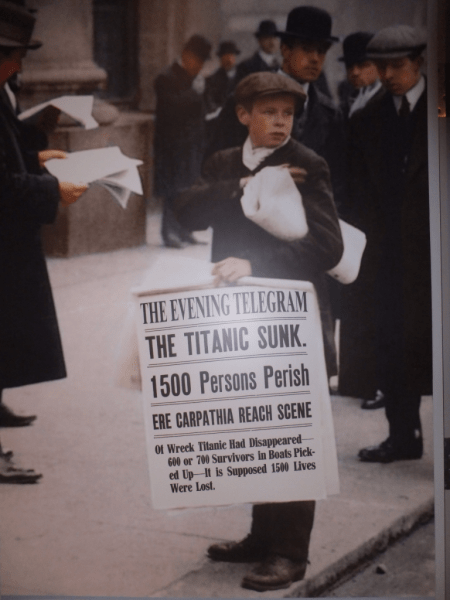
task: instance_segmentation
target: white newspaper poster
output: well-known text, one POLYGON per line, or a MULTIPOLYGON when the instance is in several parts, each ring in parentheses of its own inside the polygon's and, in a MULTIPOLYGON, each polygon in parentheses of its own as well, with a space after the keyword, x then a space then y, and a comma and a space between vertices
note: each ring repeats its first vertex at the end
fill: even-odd
POLYGON ((154 508, 162 509, 233 504, 251 502, 280 502, 323 498, 338 491, 336 451, 324 359, 320 319, 314 289, 311 283, 247 278, 244 285, 215 288, 173 290, 163 293, 137 293, 137 326, 152 500, 154 508))

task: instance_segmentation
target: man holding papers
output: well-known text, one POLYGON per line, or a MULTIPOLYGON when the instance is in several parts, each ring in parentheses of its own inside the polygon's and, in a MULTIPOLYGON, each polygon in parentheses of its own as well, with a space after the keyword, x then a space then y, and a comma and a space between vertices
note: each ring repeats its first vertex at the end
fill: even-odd
MULTIPOLYGON (((51 158, 63 158, 65 153, 50 150, 38 153, 29 149, 21 124, 9 108, 0 102, 0 343, 0 399, 3 389, 63 378, 66 374, 63 354, 51 289, 40 239, 41 224, 54 222, 59 203, 68 206, 77 200, 88 187, 59 180, 44 170, 45 161, 51 158)), ((41 44, 31 40, 35 19, 26 9, 8 2, 0 1, 0 85, 1 89, 12 74, 21 70, 21 64, 27 49, 37 49, 41 44)), ((12 465, 10 453, 4 453, 0 448, 0 483, 35 483, 41 476, 33 471, 16 468, 12 465)), ((0 402, 0 426, 30 425, 34 417, 18 417, 0 402)))

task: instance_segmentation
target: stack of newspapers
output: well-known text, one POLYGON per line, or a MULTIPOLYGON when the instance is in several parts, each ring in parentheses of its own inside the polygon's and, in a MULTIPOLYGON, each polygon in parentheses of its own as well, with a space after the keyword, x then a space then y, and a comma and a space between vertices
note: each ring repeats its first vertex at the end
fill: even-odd
MULTIPOLYGON (((67 153, 66 159, 51 159, 46 162, 45 166, 49 172, 60 180, 74 183, 97 184, 108 190, 116 201, 125 209, 131 193, 143 194, 140 176, 137 167, 143 164, 142 160, 126 157, 118 146, 67 153)), ((93 129, 98 127, 98 123, 92 116, 93 96, 63 96, 38 105, 21 113, 18 119, 25 121, 44 110, 49 106, 53 106, 71 117, 82 125, 86 129, 93 129)))

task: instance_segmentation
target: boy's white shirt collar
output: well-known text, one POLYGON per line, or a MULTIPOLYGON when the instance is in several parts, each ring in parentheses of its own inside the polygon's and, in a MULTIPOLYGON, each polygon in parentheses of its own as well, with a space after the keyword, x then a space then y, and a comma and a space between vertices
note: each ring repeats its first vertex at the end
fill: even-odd
POLYGON ((255 170, 263 160, 269 156, 279 148, 283 146, 288 143, 292 136, 288 136, 285 141, 281 144, 274 148, 260 147, 255 148, 251 140, 250 136, 248 136, 243 146, 242 156, 243 164, 251 171, 255 170))
MULTIPOLYGON (((419 99, 425 88, 425 80, 422 74, 418 82, 418 83, 404 94, 408 101, 411 113, 413 111, 419 99)), ((402 102, 403 95, 398 96, 393 94, 393 99, 395 107, 398 113, 400 109, 402 102)))

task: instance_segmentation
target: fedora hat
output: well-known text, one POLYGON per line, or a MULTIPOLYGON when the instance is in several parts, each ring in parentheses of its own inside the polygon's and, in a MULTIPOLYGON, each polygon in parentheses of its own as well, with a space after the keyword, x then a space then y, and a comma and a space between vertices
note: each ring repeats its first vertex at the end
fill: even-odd
POLYGON ((237 46, 233 41, 225 41, 221 42, 217 51, 217 56, 221 57, 222 56, 226 54, 232 54, 239 55, 241 52, 237 46))
POLYGON ((363 32, 356 32, 346 37, 343 42, 343 55, 338 60, 344 62, 347 68, 359 63, 362 63, 370 59, 368 58, 366 49, 368 44, 374 35, 373 33, 363 32))
POLYGON ((332 21, 331 17, 327 11, 313 6, 301 6, 291 10, 287 17, 286 30, 277 34, 282 38, 291 37, 307 40, 318 41, 336 42, 340 39, 331 35, 332 21))
POLYGON ((258 38, 261 37, 269 37, 276 36, 278 32, 277 27, 274 21, 270 20, 264 20, 259 23, 258 28, 254 35, 258 38))
POLYGON ((36 19, 26 8, 10 2, 0 0, 0 46, 10 48, 16 48, 37 49, 43 44, 40 41, 31 39, 36 19))
POLYGON ((212 47, 210 42, 205 38, 200 35, 196 34, 191 36, 184 46, 184 50, 188 51, 197 56, 201 59, 205 61, 209 59, 212 47))

